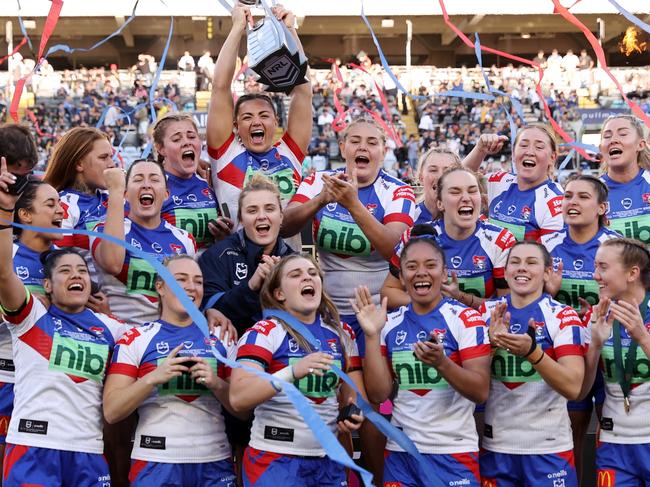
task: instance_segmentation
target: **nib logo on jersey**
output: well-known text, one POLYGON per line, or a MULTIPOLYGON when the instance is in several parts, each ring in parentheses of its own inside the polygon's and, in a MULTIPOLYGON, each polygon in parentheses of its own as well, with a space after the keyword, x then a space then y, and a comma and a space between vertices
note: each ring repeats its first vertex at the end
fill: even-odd
POLYGON ((459 275, 458 280, 459 290, 462 292, 469 293, 480 298, 485 297, 486 288, 485 281, 483 277, 464 277, 459 275))
POLYGON ((371 243, 355 222, 342 221, 329 217, 323 216, 319 225, 316 237, 319 246, 325 250, 332 253, 351 256, 368 256, 371 252, 371 243))
POLYGON ((542 380, 540 376, 528 360, 524 358, 513 355, 501 348, 497 348, 494 354, 491 365, 491 374, 493 378, 501 382, 509 389, 514 389, 528 382, 537 382, 542 380))
POLYGON ((59 371, 65 373, 72 378, 73 382, 81 382, 87 379, 100 383, 103 381, 109 353, 109 348, 107 344, 90 341, 83 341, 70 337, 66 337, 56 332, 53 338, 51 351, 49 359, 49 369, 59 371))
MULTIPOLYGON (((640 384, 650 382, 650 360, 639 346, 636 355, 636 359, 633 365, 631 383, 633 388, 640 384)), ((603 347, 601 354, 601 358, 603 362, 603 375, 606 382, 613 383, 618 383, 618 378, 614 356, 613 339, 610 337, 603 347)), ((630 340, 629 336, 622 330, 623 335, 621 340, 623 347, 623 356, 627 357, 630 340)))
MULTIPOLYGON (((158 394, 162 396, 174 395, 187 402, 191 402, 201 395, 212 394, 204 385, 200 384, 193 378, 189 372, 184 372, 179 376, 173 378, 166 383, 158 386, 158 394)), ((202 357, 210 366, 215 374, 217 374, 217 359, 209 357, 202 357)), ((157 360, 157 366, 160 366, 167 357, 159 357, 157 360)), ((186 349, 190 348, 193 344, 189 341, 184 343, 186 349)))
POLYGON ((650 243, 650 214, 643 214, 626 218, 622 218, 610 217, 610 228, 626 237, 636 239, 648 244, 650 243))
MULTIPOLYGON (((265 176, 271 179, 277 186, 283 200, 285 199, 289 199, 293 196, 297 189, 294 177, 294 172, 292 168, 288 167, 279 166, 274 172, 269 171, 269 166, 268 161, 264 160, 266 162, 261 164, 259 169, 263 171, 265 176)), ((248 166, 246 173, 244 185, 248 183, 256 171, 255 167, 248 166)))
POLYGON ((560 290, 558 292, 555 296, 557 300, 570 306, 575 309, 579 309, 580 305, 579 298, 581 297, 588 301, 591 305, 595 305, 598 301, 599 297, 598 290, 598 284, 594 281, 590 279, 586 280, 582 279, 571 279, 563 276, 560 290))
MULTIPOLYGON (((323 376, 319 376, 314 374, 310 374, 303 378, 294 382, 294 384, 302 394, 317 404, 324 402, 328 398, 334 396, 338 386, 339 378, 332 370, 325 372, 323 376)), ((291 367, 299 361, 302 357, 290 357, 288 362, 291 367)), ((341 369, 341 360, 335 359, 334 364, 341 369)))
POLYGON ((217 211, 215 206, 210 207, 189 209, 187 208, 179 208, 174 210, 174 221, 170 222, 174 225, 184 230, 193 235, 198 245, 199 244, 207 243, 212 241, 212 237, 209 231, 208 226, 209 220, 217 218, 217 211))
POLYGON ((410 348, 408 350, 393 352, 391 361, 394 373, 399 383, 399 389, 410 391, 420 396, 423 396, 433 389, 443 389, 448 387, 448 383, 435 368, 424 363, 417 359, 410 348))
MULTIPOLYGON (((149 263, 142 259, 132 257, 129 262, 125 283, 128 294, 142 294, 152 301, 157 301, 158 295, 154 287, 156 273, 149 263)), ((121 277, 125 273, 121 273, 120 276, 121 277)))

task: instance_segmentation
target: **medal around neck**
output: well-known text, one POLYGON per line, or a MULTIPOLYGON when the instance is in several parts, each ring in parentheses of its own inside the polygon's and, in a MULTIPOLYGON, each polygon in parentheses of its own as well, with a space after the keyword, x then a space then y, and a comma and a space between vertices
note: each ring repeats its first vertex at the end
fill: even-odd
POLYGON ((266 85, 266 91, 289 93, 295 86, 307 82, 306 75, 308 64, 308 60, 301 52, 296 41, 283 22, 279 21, 272 13, 264 1, 248 0, 247 4, 252 6, 253 4, 262 6, 266 13, 266 17, 256 23, 252 28, 248 27, 247 36, 248 60, 249 66, 258 76, 258 81, 266 85))

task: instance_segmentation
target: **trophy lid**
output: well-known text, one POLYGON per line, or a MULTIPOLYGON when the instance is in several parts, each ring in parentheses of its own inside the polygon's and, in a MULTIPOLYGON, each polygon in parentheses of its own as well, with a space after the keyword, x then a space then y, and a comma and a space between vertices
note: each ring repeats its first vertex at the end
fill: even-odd
POLYGON ((239 0, 239 2, 245 5, 251 6, 255 6, 259 4, 259 0, 239 0))

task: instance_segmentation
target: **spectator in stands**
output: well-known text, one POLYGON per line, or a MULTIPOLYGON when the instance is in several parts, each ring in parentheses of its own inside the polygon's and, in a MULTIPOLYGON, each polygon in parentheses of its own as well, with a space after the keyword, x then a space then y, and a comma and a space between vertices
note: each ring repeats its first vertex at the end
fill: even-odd
POLYGON ((427 107, 424 111, 420 119, 418 126, 419 131, 422 136, 424 132, 434 130, 434 125, 432 117, 433 111, 432 107, 427 107))
POLYGON ((178 69, 181 71, 193 71, 195 67, 195 62, 193 57, 191 56, 189 51, 185 51, 183 55, 178 62, 178 69))
POLYGON ((579 61, 579 65, 578 65, 581 70, 592 69, 594 66, 594 62, 590 55, 588 53, 586 49, 582 49, 580 53, 579 61))
POLYGON ((419 143, 417 139, 416 141, 415 135, 411 134, 406 145, 407 148, 408 160, 413 169, 415 169, 417 165, 419 149, 419 143))
POLYGON ((197 64, 198 70, 199 68, 197 79, 197 91, 201 91, 209 89, 209 86, 211 82, 212 76, 214 69, 214 60, 212 59, 210 51, 205 51, 198 61, 197 64))
POLYGON ((318 117, 317 124, 320 131, 322 134, 323 126, 327 124, 332 124, 334 120, 334 117, 329 107, 330 106, 323 106, 320 114, 318 117))

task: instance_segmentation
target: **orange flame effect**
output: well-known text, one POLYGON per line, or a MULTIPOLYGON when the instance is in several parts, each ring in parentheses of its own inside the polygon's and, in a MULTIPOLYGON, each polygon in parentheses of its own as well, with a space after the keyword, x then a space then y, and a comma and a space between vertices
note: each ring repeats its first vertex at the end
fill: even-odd
POLYGON ((620 52, 626 56, 630 56, 633 52, 642 53, 645 51, 647 44, 646 42, 641 42, 639 39, 639 31, 633 26, 631 26, 626 29, 624 36, 619 44, 619 48, 620 52))

